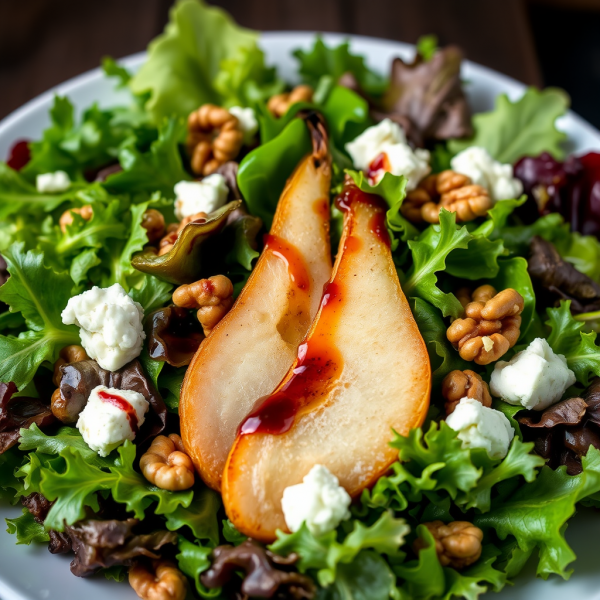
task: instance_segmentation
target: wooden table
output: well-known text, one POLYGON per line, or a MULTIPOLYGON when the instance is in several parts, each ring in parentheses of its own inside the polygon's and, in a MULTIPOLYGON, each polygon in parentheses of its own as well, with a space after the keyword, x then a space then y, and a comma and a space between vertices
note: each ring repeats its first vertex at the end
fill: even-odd
MULTIPOLYGON (((443 44, 452 42, 462 46, 467 57, 530 84, 542 84, 524 0, 217 0, 213 2, 231 12, 238 22, 248 27, 265 30, 313 30, 347 32, 413 42, 422 34, 436 33, 443 44)), ((98 2, 75 0, 0 0, 0 118, 50 87, 98 65, 103 56, 108 55, 118 58, 144 49, 149 41, 161 31, 166 21, 171 0, 105 0, 98 2)))

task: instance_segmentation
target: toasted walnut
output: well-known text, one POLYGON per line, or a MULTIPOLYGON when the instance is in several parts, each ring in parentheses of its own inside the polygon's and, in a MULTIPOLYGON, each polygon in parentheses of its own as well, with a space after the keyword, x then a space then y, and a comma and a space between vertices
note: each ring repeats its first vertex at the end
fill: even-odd
POLYGON ((66 228, 73 223, 74 220, 73 213, 79 214, 84 220, 88 221, 92 218, 93 214, 93 210, 91 205, 85 205, 80 208, 74 208, 64 211, 59 220, 59 225, 62 232, 66 234, 66 228))
POLYGON ((172 298, 175 305, 185 308, 198 308, 197 316, 207 337, 212 330, 227 313, 233 304, 233 286, 230 280, 222 274, 208 278, 200 280, 190 284, 180 286, 175 291, 172 298))
POLYGON ((472 299, 465 307, 465 317, 453 321, 447 331, 447 338, 459 351, 461 358, 468 361, 474 361, 478 364, 483 365, 496 361, 515 345, 520 335, 521 313, 524 307, 524 301, 521 295, 514 289, 508 288, 498 293, 492 286, 486 285, 478 288, 473 292, 472 299))
POLYGON ((473 184, 469 177, 450 170, 446 170, 436 175, 431 175, 425 178, 416 189, 409 192, 401 208, 402 214, 409 220, 414 223, 426 222, 431 223, 439 223, 439 213, 442 208, 456 213, 458 222, 466 222, 487 214, 493 203, 487 190, 481 186, 473 184))
POLYGON ((160 435, 155 438, 147 452, 143 454, 140 460, 140 468, 146 479, 161 489, 176 491, 188 489, 194 485, 194 468, 191 459, 185 452, 181 438, 176 434, 171 434, 167 437, 160 435))
POLYGON ((147 232, 148 242, 151 244, 162 238, 165 232, 165 222, 164 217, 160 212, 155 209, 148 209, 143 215, 141 225, 147 232))
POLYGON ((191 165, 193 172, 199 175, 208 175, 215 172, 221 165, 228 161, 236 158, 243 144, 243 132, 237 118, 224 108, 210 104, 205 104, 188 116, 188 132, 187 145, 191 158, 191 165))
MULTIPOLYGON (((434 537, 438 557, 442 566, 448 566, 460 570, 472 564, 478 560, 482 552, 481 542, 483 538, 483 531, 467 521, 455 521, 445 525, 442 521, 437 520, 424 524, 434 537)), ((412 546, 417 553, 426 546, 423 538, 417 538, 412 546)))
POLYGON ((186 593, 187 584, 185 576, 178 570, 174 564, 169 561, 162 560, 152 562, 152 571, 147 568, 143 563, 137 563, 129 569, 129 583, 138 596, 144 600, 184 600, 186 593))
POLYGON ((314 91, 309 85, 298 85, 291 92, 278 94, 271 97, 268 102, 268 110, 275 116, 279 118, 283 116, 293 104, 300 102, 312 102, 314 91))
POLYGON ((204 212, 200 212, 193 215, 186 217, 179 223, 171 223, 167 228, 167 234, 159 241, 159 250, 158 255, 161 256, 169 252, 173 247, 181 232, 185 227, 187 225, 192 222, 197 222, 201 223, 206 221, 208 215, 204 212))
POLYGON ((484 382, 480 375, 471 370, 454 370, 445 377, 442 383, 442 394, 446 401, 445 405, 446 415, 450 415, 463 397, 473 398, 478 401, 486 407, 491 407, 491 396, 486 382, 484 382))

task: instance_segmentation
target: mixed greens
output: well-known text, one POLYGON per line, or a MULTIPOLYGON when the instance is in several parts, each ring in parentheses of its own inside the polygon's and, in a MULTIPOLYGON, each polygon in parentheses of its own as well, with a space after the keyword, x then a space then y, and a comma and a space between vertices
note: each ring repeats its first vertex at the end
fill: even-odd
MULTIPOLYGON (((130 105, 106 109, 93 105, 77 117, 69 98, 55 97, 49 126, 23 157, 23 145, 0 168, 0 251, 6 264, 0 295, 0 492, 3 502, 16 503, 25 496, 23 515, 6 521, 18 544, 49 543, 52 552, 76 551, 72 572, 83 577, 99 572, 120 582, 140 557, 173 559, 201 598, 238 597, 246 571, 237 562, 222 589, 219 577, 203 578, 217 557, 214 549, 227 543, 258 556, 271 583, 267 597, 373 600, 477 597, 486 590, 502 590, 531 558, 540 577, 570 577, 575 556, 563 535, 578 506, 600 507, 600 444, 590 392, 582 396, 600 373, 600 351, 594 329, 600 321, 600 217, 593 213, 594 158, 565 157, 562 146, 566 136, 554 124, 569 106, 563 91, 528 89, 518 102, 501 95, 492 111, 470 117, 460 78, 460 53, 454 48, 438 49, 431 36, 421 42, 414 65, 395 59, 390 79, 374 71, 345 44, 331 49, 318 37, 310 50, 296 50, 299 78, 314 89, 313 101, 296 103, 279 119, 268 110, 268 99, 290 88, 265 61, 257 33, 240 28, 224 13, 197 0, 180 0, 164 33, 151 43, 146 62, 134 76, 109 58, 103 62, 104 73, 131 94, 130 105), (311 148, 311 136, 302 117, 312 110, 322 114, 327 127, 333 161, 332 200, 339 194, 346 178, 387 203, 386 224, 400 282, 429 353, 433 386, 427 423, 390 443, 399 454, 389 471, 351 505, 351 516, 334 531, 316 537, 305 525, 293 533, 280 533, 268 549, 249 544, 226 517, 220 495, 198 482, 188 491, 167 491, 148 482, 137 466, 147 439, 160 431, 177 434, 180 389, 190 358, 203 337, 193 312, 175 311, 171 299, 175 286, 218 274, 227 275, 239 295, 257 261, 286 180, 311 148), (559 435, 540 434, 529 412, 495 398, 493 407, 507 416, 516 433, 505 458, 493 460, 482 448, 467 448, 443 419, 442 381, 451 371, 473 368, 487 381, 492 369, 466 362, 447 339, 447 326, 465 310, 454 292, 464 284, 516 290, 524 299, 519 341, 503 359, 508 360, 536 338, 545 338, 554 352, 564 356, 577 381, 564 396, 586 400, 587 420, 552 422, 559 435), (62 348, 80 343, 78 329, 60 317, 71 298, 94 286, 107 288, 118 283, 144 310, 147 335, 143 351, 118 381, 132 381, 151 400, 153 428, 104 457, 90 449, 73 423, 62 425, 50 412, 53 370, 62 348), (344 145, 386 116, 402 124, 411 143, 429 147, 434 174, 448 168, 452 157, 470 146, 484 147, 496 161, 513 164, 527 194, 499 201, 482 217, 462 225, 454 212, 441 211, 438 224, 411 223, 402 212, 407 178, 387 172, 377 183, 353 167, 344 145), (170 253, 160 256, 143 218, 152 209, 174 224, 175 184, 196 179, 185 147, 188 115, 205 103, 253 108, 259 135, 242 149, 229 189, 228 203, 203 221, 186 226, 170 253), (483 531, 481 558, 463 570, 441 565, 433 536, 422 523, 468 521, 483 531), (63 192, 38 192, 37 176, 64 170, 71 183, 63 192), (196 335, 193 351, 173 359, 171 326, 183 340, 196 335), (567 196, 578 193, 581 219, 594 225, 581 227, 567 196), (70 224, 60 222, 66 211, 92 206, 91 219, 72 212, 70 224), (531 239, 538 240, 536 270, 529 264, 531 239), (587 427, 585 436, 571 443, 568 432, 587 427), (552 436, 551 457, 539 449, 552 436), (442 80, 446 96, 431 91, 442 80), (100 534, 110 520, 112 537, 100 534), (280 562, 294 553, 296 561, 280 562)), ((90 388, 107 373, 72 370, 71 378, 90 388)), ((333 208, 331 226, 334 249, 340 233, 341 214, 333 208)))

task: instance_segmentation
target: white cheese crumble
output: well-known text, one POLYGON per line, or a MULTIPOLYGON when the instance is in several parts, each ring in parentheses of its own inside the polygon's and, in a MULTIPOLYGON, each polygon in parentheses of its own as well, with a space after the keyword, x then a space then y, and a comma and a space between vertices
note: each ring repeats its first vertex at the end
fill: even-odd
POLYGON ((282 499, 282 507, 286 523, 291 532, 295 532, 299 530, 304 521, 311 533, 316 536, 324 534, 336 528, 341 521, 350 518, 349 506, 351 502, 351 498, 344 488, 339 485, 339 480, 324 466, 317 463, 303 479, 303 483, 287 487, 284 491, 282 499))
POLYGON ((61 170, 57 170, 59 171, 37 175, 36 180, 36 188, 39 193, 59 193, 68 190, 71 185, 70 179, 67 173, 61 170))
POLYGON ((251 143, 259 127, 257 119, 254 110, 251 108, 244 108, 239 106, 235 106, 228 109, 229 113, 237 118, 244 135, 244 144, 248 144, 251 143))
POLYGON ((519 198, 523 191, 523 186, 520 180, 513 177, 513 168, 511 164, 503 164, 493 159, 485 148, 474 146, 466 149, 452 158, 451 163, 452 170, 467 176, 472 180, 473 184, 480 185, 487 189, 493 200, 502 200, 519 198))
POLYGON ((80 329, 80 336, 82 344, 89 356, 97 361, 102 368, 115 372, 140 354, 145 336, 142 323, 144 312, 142 306, 131 299, 119 283, 107 288, 95 287, 70 299, 62 314, 63 323, 77 325, 80 329))
MULTIPOLYGON (((410 191, 416 188, 418 184, 431 170, 429 163, 430 155, 428 151, 423 149, 413 150, 408 144, 403 130, 398 124, 389 119, 384 119, 378 124, 369 128, 351 142, 345 146, 353 161, 355 167, 362 170, 367 170, 375 159, 382 153, 386 154, 389 164, 390 172, 395 175, 403 175, 408 179, 406 189, 410 191)), ((382 170, 375 175, 376 182, 382 178, 386 171, 382 170)))
POLYGON ((208 214, 216 210, 225 204, 228 196, 229 191, 224 177, 221 174, 215 173, 206 177, 200 181, 181 181, 174 186, 174 191, 176 196, 175 209, 176 216, 180 220, 196 214, 200 212, 204 212, 208 214))
POLYGON ((544 338, 536 338, 526 349, 518 353, 509 361, 501 361, 497 362, 491 376, 490 387, 492 394, 513 405, 521 405, 527 409, 542 410, 560 400, 567 388, 574 384, 576 380, 575 374, 568 368, 566 358, 560 354, 555 354, 544 338))
POLYGON ((139 428, 145 422, 145 415, 149 408, 149 404, 142 394, 134 391, 109 388, 102 386, 98 386, 91 391, 86 405, 80 414, 76 425, 87 445, 101 456, 107 456, 127 439, 133 441, 139 428), (120 398, 134 410, 129 413, 119 407, 119 403, 110 398, 120 398))
POLYGON ((500 459, 506 456, 510 444, 514 436, 514 431, 505 415, 500 411, 486 407, 477 400, 466 397, 461 399, 455 410, 445 419, 448 426, 458 432, 457 438, 461 440, 463 448, 484 448, 492 459, 500 459))

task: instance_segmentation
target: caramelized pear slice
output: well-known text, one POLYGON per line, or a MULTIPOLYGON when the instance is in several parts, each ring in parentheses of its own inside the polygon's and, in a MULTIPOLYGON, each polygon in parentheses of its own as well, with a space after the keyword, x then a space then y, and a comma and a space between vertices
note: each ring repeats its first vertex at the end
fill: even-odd
POLYGON ((329 238, 329 195, 331 168, 325 141, 322 136, 312 155, 303 159, 289 180, 280 198, 265 248, 251 276, 232 309, 202 344, 189 367, 182 387, 180 407, 182 437, 186 448, 203 480, 212 488, 219 490, 224 466, 239 425, 259 398, 271 392, 284 375, 296 357, 297 347, 306 334, 319 307, 323 286, 329 278, 332 266, 329 238))
POLYGON ((222 491, 227 514, 238 529, 252 538, 266 542, 274 540, 276 529, 287 530, 281 505, 284 488, 301 482, 314 465, 323 464, 335 475, 351 496, 356 496, 386 472, 398 453, 389 446, 394 430, 403 435, 422 424, 429 406, 431 372, 426 348, 401 288, 391 254, 385 222, 385 208, 379 197, 366 194, 349 184, 337 203, 345 212, 344 230, 331 281, 325 288, 320 309, 304 342, 299 346, 296 360, 272 395, 259 402, 242 424, 224 470, 222 491))

